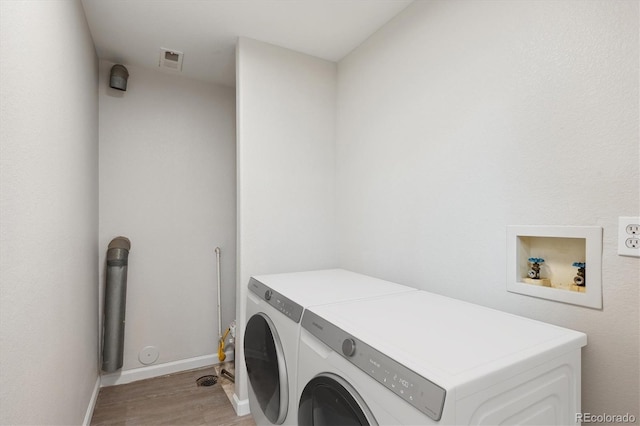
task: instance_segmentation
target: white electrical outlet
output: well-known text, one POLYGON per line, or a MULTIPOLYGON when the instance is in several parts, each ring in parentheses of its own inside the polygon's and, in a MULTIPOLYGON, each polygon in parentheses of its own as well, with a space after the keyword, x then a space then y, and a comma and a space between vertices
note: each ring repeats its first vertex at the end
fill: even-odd
POLYGON ((618 248, 618 254, 624 256, 629 256, 640 257, 640 217, 619 217, 618 248))

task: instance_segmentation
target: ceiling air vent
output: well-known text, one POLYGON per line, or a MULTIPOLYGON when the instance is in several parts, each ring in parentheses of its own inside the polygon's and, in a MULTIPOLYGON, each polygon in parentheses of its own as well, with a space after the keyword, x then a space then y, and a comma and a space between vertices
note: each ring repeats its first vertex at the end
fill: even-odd
POLYGON ((160 52, 159 68, 180 72, 182 69, 183 53, 178 51, 161 48, 160 52))

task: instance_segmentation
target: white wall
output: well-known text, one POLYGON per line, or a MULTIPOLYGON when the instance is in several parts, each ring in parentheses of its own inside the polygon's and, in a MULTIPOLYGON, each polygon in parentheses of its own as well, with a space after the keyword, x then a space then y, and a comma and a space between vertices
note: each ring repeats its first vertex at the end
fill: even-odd
POLYGON ((80 1, 51 1, 42 2, 0 1, 0 247, 0 424, 82 424, 98 381, 97 358, 97 310, 98 288, 97 264, 98 176, 98 137, 97 60, 80 1))
POLYGON ((130 74, 126 93, 107 87, 111 63, 101 61, 99 90, 100 122, 100 213, 99 236, 101 295, 101 310, 103 293, 105 260, 108 243, 119 234, 128 237, 132 245, 129 258, 123 371, 144 367, 137 357, 145 346, 156 346, 160 355, 155 365, 214 354, 217 363, 218 334, 215 247, 221 247, 222 303, 222 332, 235 317, 236 198, 235 191, 235 102, 233 89, 126 65, 130 74))
POLYGON ((617 216, 639 214, 638 61, 638 1, 423 1, 415 2, 338 65, 337 184, 341 267, 587 332, 590 344, 583 351, 583 410, 592 413, 638 413, 639 346, 639 259, 616 255, 617 216), (603 310, 589 309, 506 292, 506 225, 596 225, 603 227, 603 310))
MULTIPOLYGON (((244 326, 246 288, 250 275, 296 271, 336 267, 337 253, 335 245, 335 154, 334 149, 336 64, 251 39, 240 38, 237 48, 236 87, 237 91, 238 173, 238 295, 237 306, 241 337, 244 326)), ((236 398, 245 404, 248 396, 243 354, 237 351, 236 398)))

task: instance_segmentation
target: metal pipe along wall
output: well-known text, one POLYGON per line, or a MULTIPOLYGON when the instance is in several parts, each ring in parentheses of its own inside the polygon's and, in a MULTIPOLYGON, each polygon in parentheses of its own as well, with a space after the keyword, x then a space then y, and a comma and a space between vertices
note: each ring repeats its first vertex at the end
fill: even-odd
POLYGON ((131 244, 126 237, 117 237, 110 242, 107 253, 107 266, 105 290, 104 327, 102 361, 102 371, 110 373, 122 368, 123 362, 125 319, 126 297, 128 256, 131 244))

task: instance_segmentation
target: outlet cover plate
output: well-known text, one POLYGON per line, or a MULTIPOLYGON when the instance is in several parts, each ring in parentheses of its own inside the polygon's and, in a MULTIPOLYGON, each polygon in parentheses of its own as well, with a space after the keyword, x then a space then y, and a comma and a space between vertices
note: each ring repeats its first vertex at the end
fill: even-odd
POLYGON ((640 217, 630 217, 626 216, 624 217, 619 217, 618 236, 618 254, 622 256, 640 257, 640 247, 638 243, 640 239, 640 217))

